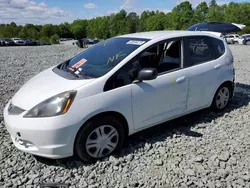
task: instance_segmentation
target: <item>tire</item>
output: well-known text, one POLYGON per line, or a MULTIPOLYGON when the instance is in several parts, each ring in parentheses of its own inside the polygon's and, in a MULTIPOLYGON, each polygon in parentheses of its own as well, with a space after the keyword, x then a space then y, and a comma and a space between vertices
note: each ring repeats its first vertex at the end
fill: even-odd
POLYGON ((217 90, 213 99, 213 101, 211 107, 214 110, 212 111, 218 112, 224 110, 227 106, 232 96, 232 87, 228 84, 224 84, 220 86, 217 90))
POLYGON ((112 154, 118 151, 121 147, 123 143, 124 139, 124 128, 122 122, 115 118, 110 116, 104 116, 98 117, 93 119, 89 121, 81 127, 76 137, 74 148, 75 152, 80 158, 82 160, 87 163, 92 163, 100 159, 107 157, 112 154), (98 141, 98 136, 100 140, 102 141, 98 141))

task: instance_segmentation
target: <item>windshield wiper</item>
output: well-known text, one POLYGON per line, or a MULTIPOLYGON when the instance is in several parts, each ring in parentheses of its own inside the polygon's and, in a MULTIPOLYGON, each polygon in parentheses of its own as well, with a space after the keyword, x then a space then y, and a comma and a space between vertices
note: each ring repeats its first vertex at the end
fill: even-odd
POLYGON ((93 77, 88 76, 85 72, 81 72, 78 74, 77 74, 73 71, 67 68, 69 71, 74 77, 81 78, 81 77, 85 79, 89 79, 93 77))
POLYGON ((69 70, 69 74, 70 73, 75 77, 80 78, 80 76, 74 72, 68 69, 69 70))

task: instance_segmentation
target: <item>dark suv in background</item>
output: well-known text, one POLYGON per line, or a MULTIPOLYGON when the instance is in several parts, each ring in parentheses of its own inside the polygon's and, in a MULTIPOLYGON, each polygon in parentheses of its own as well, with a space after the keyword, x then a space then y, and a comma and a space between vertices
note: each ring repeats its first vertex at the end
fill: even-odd
POLYGON ((242 35, 243 41, 241 42, 245 45, 248 44, 246 45, 250 45, 250 34, 244 34, 246 35, 242 35))

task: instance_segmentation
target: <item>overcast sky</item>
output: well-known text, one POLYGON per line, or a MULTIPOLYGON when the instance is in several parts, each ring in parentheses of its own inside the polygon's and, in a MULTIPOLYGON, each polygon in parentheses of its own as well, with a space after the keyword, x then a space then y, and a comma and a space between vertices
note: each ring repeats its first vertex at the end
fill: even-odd
MULTIPOLYGON (((119 10, 124 9, 128 12, 132 12, 133 11, 139 14, 145 10, 158 10, 162 11, 167 12, 171 11, 174 6, 179 2, 185 1, 183 0, 41 0, 43 1, 35 0, 0 0, 0 23, 9 23, 13 21, 19 24, 33 23, 34 24, 42 24, 51 23, 56 24, 64 22, 71 22, 76 19, 87 19, 99 16, 107 15, 118 12, 119 10)), ((195 6, 204 0, 189 0, 195 6)), ((222 0, 220 1, 216 1, 220 4, 231 2, 228 0, 222 0)), ((250 0, 236 0, 233 2, 250 2, 250 0)), ((208 2, 210 0, 206 0, 208 2)))

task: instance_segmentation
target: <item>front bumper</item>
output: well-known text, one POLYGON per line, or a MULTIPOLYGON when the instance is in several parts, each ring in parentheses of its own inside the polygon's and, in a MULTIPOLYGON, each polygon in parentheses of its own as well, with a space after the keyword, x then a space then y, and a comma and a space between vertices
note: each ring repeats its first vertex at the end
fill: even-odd
POLYGON ((6 128, 9 133, 14 144, 19 150, 39 156, 54 159, 62 158, 72 156, 73 154, 74 143, 75 137, 79 128, 79 125, 70 124, 69 118, 65 117, 65 115, 55 117, 45 118, 23 118, 23 116, 27 111, 24 112, 19 115, 9 115, 8 110, 9 102, 4 109, 4 120, 6 128))

